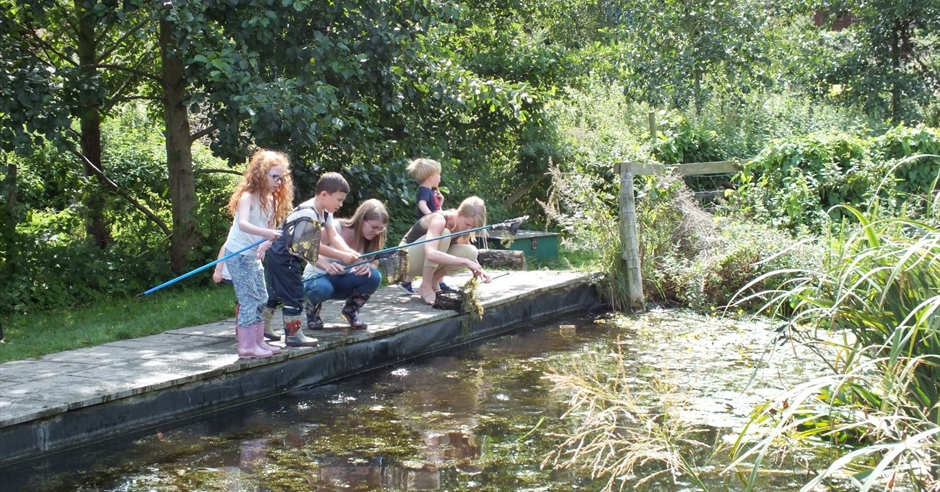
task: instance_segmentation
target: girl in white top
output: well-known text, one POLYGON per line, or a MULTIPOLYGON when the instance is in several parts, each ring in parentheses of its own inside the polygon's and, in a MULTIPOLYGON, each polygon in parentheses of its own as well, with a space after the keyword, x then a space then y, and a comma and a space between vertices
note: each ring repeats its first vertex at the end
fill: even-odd
POLYGON ((228 209, 235 216, 225 246, 225 256, 265 239, 266 241, 226 260, 225 265, 229 272, 240 307, 236 319, 239 358, 267 357, 281 350, 264 342, 262 313, 267 300, 267 295, 261 258, 274 240, 282 234, 276 227, 292 209, 293 189, 289 174, 289 160, 285 154, 269 150, 260 150, 253 155, 241 181, 237 186, 230 200, 228 209))

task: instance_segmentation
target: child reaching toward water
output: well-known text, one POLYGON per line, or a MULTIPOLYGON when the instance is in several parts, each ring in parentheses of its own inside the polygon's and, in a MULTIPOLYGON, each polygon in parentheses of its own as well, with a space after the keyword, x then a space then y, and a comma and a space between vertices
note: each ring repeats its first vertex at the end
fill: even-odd
MULTIPOLYGON (((269 296, 263 319, 270 325, 276 307, 282 303, 282 317, 284 328, 285 344, 289 347, 314 347, 318 345, 318 339, 306 336, 302 331, 301 320, 304 297, 304 287, 302 279, 302 272, 307 262, 305 258, 292 253, 288 245, 288 237, 282 236, 272 244, 266 259, 269 296)), ((319 255, 338 259, 347 264, 353 264, 359 257, 359 253, 348 247, 333 227, 333 214, 340 209, 350 189, 344 177, 335 171, 322 174, 317 183, 314 197, 305 201, 292 210, 287 218, 287 225, 306 217, 323 225, 320 242, 319 255)))
MULTIPOLYGON (((304 288, 308 303, 306 311, 308 329, 323 330, 324 324, 320 317, 320 311, 323 302, 330 299, 346 299, 341 315, 353 329, 366 329, 368 325, 359 318, 359 311, 376 291, 382 281, 382 276, 377 267, 378 260, 359 265, 347 270, 340 260, 323 256, 319 258, 316 265, 308 263, 304 271, 304 288)), ((386 237, 386 229, 389 219, 388 213, 382 202, 376 199, 370 199, 360 204, 352 218, 334 221, 336 232, 350 248, 361 253, 370 253, 383 249, 386 237)))
POLYGON ((473 244, 474 233, 437 239, 441 237, 486 226, 486 206, 481 198, 473 196, 464 200, 457 209, 439 211, 425 216, 417 221, 405 235, 400 244, 405 245, 417 243, 407 248, 409 259, 409 274, 413 276, 422 275, 422 282, 417 292, 426 304, 433 305, 440 290, 440 281, 445 275, 455 273, 467 267, 475 277, 480 277, 485 284, 492 278, 482 270, 481 265, 477 262, 478 250, 473 244))
POLYGON ((279 348, 268 345, 264 340, 263 334, 264 328, 262 315, 267 299, 267 295, 261 258, 274 240, 281 236, 281 232, 275 228, 289 213, 293 198, 293 187, 289 174, 289 159, 284 153, 270 150, 261 150, 254 153, 242 178, 231 197, 228 208, 234 217, 225 245, 225 256, 264 239, 268 240, 226 260, 225 265, 230 275, 239 305, 236 320, 236 330, 239 358, 245 359, 267 357, 280 352, 279 348))

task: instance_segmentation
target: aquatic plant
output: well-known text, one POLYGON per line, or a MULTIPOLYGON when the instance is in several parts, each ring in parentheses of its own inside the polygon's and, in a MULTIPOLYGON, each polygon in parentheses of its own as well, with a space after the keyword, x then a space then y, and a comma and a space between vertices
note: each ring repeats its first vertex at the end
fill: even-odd
POLYGON ((940 194, 927 199, 927 212, 919 222, 905 217, 880 218, 877 202, 865 212, 848 205, 839 206, 844 214, 853 217, 859 225, 853 229, 841 223, 840 232, 820 240, 829 252, 822 269, 800 271, 786 287, 741 297, 766 299, 761 311, 773 314, 790 313, 785 327, 791 340, 805 338, 830 367, 832 374, 799 384, 756 409, 731 452, 735 460, 728 470, 753 458, 753 468, 747 483, 750 491, 767 455, 790 439, 828 444, 840 456, 802 489, 810 490, 836 475, 846 475, 864 491, 879 485, 889 489, 905 479, 917 490, 937 490, 940 449, 940 243, 940 194))
POLYGON ((639 487, 662 475, 669 474, 676 476, 683 474, 689 475, 701 490, 708 490, 697 474, 698 464, 691 462, 688 457, 690 448, 708 448, 712 446, 694 439, 703 431, 682 423, 676 414, 671 396, 676 391, 661 379, 654 382, 653 393, 663 395, 658 411, 650 412, 637 402, 629 386, 636 380, 627 369, 630 364, 619 349, 616 353, 591 353, 588 360, 580 362, 562 370, 550 370, 544 377, 555 385, 551 392, 568 395, 568 409, 560 418, 576 420, 575 430, 565 433, 547 433, 548 436, 560 438, 562 442, 542 462, 542 467, 578 468, 590 473, 592 479, 607 477, 603 492, 622 490, 629 482, 639 487))

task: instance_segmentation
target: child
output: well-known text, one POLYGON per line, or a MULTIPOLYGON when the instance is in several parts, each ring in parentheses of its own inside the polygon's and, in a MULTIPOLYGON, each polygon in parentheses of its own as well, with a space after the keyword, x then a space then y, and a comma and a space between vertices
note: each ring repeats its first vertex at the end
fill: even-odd
POLYGON ((443 196, 438 189, 441 179, 442 168, 439 162, 431 159, 421 158, 410 162, 406 168, 409 173, 419 184, 417 199, 418 213, 419 219, 428 214, 438 211, 443 203, 443 196))
MULTIPOLYGON (((443 204, 444 198, 439 189, 441 178, 442 166, 438 161, 425 158, 420 158, 410 162, 406 168, 409 173, 419 184, 417 199, 418 219, 440 210, 443 204)), ((402 283, 398 284, 399 289, 410 294, 415 294, 412 284, 413 278, 409 276, 404 278, 402 283)), ((455 290, 447 286, 444 282, 440 282, 439 289, 444 292, 452 292, 455 290)))
MULTIPOLYGON (((308 329, 319 330, 324 326, 319 314, 323 302, 329 299, 346 299, 345 305, 340 313, 353 329, 366 329, 367 325, 358 316, 359 311, 381 284, 382 276, 377 267, 377 261, 362 264, 348 270, 335 259, 321 256, 316 265, 308 264, 304 272, 304 287, 308 302, 306 312, 308 329)), ((351 219, 338 220, 335 224, 336 230, 347 245, 354 250, 364 254, 383 249, 386 237, 386 229, 389 218, 386 208, 379 200, 370 199, 360 205, 351 219)))
MULTIPOLYGON (((282 312, 286 345, 293 347, 315 347, 318 343, 317 339, 305 336, 301 328, 301 314, 304 296, 304 290, 301 276, 306 260, 293 254, 288 249, 288 238, 283 235, 271 244, 266 259, 268 286, 268 302, 264 314, 265 324, 269 326, 276 307, 282 301, 284 305, 282 312)), ((321 223, 323 227, 321 234, 319 254, 339 259, 348 264, 355 263, 359 255, 348 247, 333 227, 333 215, 342 205, 350 189, 348 183, 339 173, 331 172, 322 175, 318 180, 314 198, 307 200, 296 207, 287 218, 286 225, 302 217, 309 217, 321 223)))
POLYGON ((262 313, 268 298, 265 287, 264 270, 261 261, 265 249, 282 234, 273 227, 288 214, 293 195, 293 188, 289 174, 289 160, 285 154, 269 150, 260 150, 252 155, 248 166, 227 207, 234 217, 224 248, 226 256, 252 244, 263 238, 268 240, 261 245, 247 250, 226 260, 226 267, 233 283, 239 306, 236 318, 236 330, 239 358, 246 359, 269 356, 281 352, 279 348, 268 345, 263 338, 264 327, 262 313))
MULTIPOLYGON (((407 248, 409 256, 409 274, 413 276, 421 275, 423 280, 417 292, 427 304, 433 305, 439 291, 439 281, 444 275, 454 273, 464 268, 470 269, 474 276, 481 276, 485 284, 491 280, 476 260, 478 253, 477 248, 472 244, 473 232, 465 235, 424 242, 407 248)), ((486 222, 486 206, 481 198, 473 196, 464 200, 457 209, 452 209, 427 215, 416 222, 401 241, 402 245, 409 244, 484 226, 486 222)))

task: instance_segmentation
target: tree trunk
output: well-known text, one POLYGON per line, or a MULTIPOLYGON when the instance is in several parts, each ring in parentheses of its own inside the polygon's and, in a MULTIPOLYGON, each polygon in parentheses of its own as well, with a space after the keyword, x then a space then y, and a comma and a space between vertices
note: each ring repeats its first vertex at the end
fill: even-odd
POLYGON ((6 176, 4 182, 4 195, 6 199, 2 209, 6 212, 2 218, 3 222, 2 241, 5 259, 5 272, 10 275, 14 273, 16 264, 15 257, 17 253, 16 246, 16 239, 15 230, 17 222, 16 211, 18 198, 17 195, 17 164, 11 159, 9 154, 5 154, 6 164, 6 176))
MULTIPOLYGON (((110 229, 105 217, 105 211, 107 204, 107 192, 96 172, 90 166, 95 165, 103 172, 101 142, 101 117, 97 103, 90 102, 81 109, 79 116, 80 124, 80 148, 89 161, 83 162, 84 174, 88 181, 88 188, 83 195, 82 202, 85 209, 85 226, 87 234, 99 248, 105 249, 111 242, 110 229)), ((95 29, 93 22, 85 15, 82 0, 74 1, 80 24, 77 39, 77 48, 80 65, 84 79, 90 87, 94 87, 94 80, 97 75, 97 67, 95 29)), ((98 99, 94 93, 89 93, 85 96, 94 102, 98 99)))
POLYGON ((172 205, 173 231, 171 238, 171 268, 176 273, 181 273, 186 265, 188 255, 197 244, 196 223, 192 216, 196 203, 196 199, 192 163, 191 139, 188 113, 185 103, 187 81, 185 77, 183 62, 180 58, 172 38, 172 24, 165 20, 160 20, 160 46, 166 134, 166 144, 169 185, 172 205))
POLYGON ((523 251, 513 250, 505 250, 485 249, 478 251, 478 256, 477 260, 480 265, 489 268, 516 270, 527 270, 527 262, 523 251))
POLYGON ((889 48, 890 52, 892 73, 890 74, 891 98, 891 112, 893 124, 897 124, 902 121, 901 118, 902 113, 901 108, 901 97, 902 88, 897 74, 901 73, 903 68, 901 64, 901 48, 902 26, 900 20, 895 20, 893 24, 893 28, 890 35, 890 44, 889 48))

